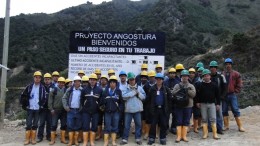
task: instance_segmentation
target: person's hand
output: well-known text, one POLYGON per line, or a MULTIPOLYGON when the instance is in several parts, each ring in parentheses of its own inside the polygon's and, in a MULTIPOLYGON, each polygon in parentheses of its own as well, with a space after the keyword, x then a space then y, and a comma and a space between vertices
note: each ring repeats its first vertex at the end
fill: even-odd
POLYGON ((197 108, 200 108, 201 106, 201 104, 200 103, 196 103, 197 108))
POLYGON ((64 109, 68 112, 71 110, 68 108, 64 109))
POLYGON ((220 105, 216 105, 216 110, 219 111, 220 109, 220 105))

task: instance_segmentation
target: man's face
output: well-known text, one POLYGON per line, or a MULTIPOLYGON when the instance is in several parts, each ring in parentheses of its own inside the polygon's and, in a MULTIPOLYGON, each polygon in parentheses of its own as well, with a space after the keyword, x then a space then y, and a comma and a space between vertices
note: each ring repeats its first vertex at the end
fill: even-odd
POLYGON ((148 71, 148 69, 146 68, 142 68, 141 71, 148 71))
POLYGON ((75 80, 74 82, 74 86, 77 88, 79 88, 81 83, 81 81, 79 80, 75 80))
POLYGON ((176 74, 175 72, 169 72, 169 76, 168 74, 169 78, 175 78, 176 74))
POLYGON ((120 75, 120 80, 121 82, 125 82, 126 80, 126 75, 120 75))
POLYGON ((128 80, 130 85, 133 86, 135 85, 135 80, 136 79, 132 78, 128 80))
POLYGON ((158 85, 162 85, 163 83, 163 79, 161 78, 155 78, 156 80, 156 84, 158 85))
POLYGON ((215 67, 210 67, 210 70, 212 74, 215 74, 217 72, 217 68, 215 67))
POLYGON ((155 77, 154 76, 150 76, 152 77, 149 77, 149 81, 154 82, 155 81, 155 77))
POLYGON ((141 81, 142 83, 146 83, 147 81, 147 77, 143 76, 142 78, 141 76, 141 81))
POLYGON ((44 78, 44 82, 46 85, 50 85, 52 80, 50 79, 52 78, 44 78))
POLYGON ((84 75, 83 73, 78 73, 78 75, 81 79, 84 75))
POLYGON ((97 80, 92 78, 90 79, 89 80, 91 86, 95 86, 97 82, 97 80))
POLYGON ((114 73, 109 73, 108 76, 110 77, 116 74, 114 73))
POLYGON ((101 85, 107 85, 107 79, 105 78, 101 78, 101 85))
POLYGON ((88 84, 88 81, 82 81, 82 85, 84 86, 88 86, 89 82, 88 84))
POLYGON ((183 75, 181 78, 183 82, 188 82, 189 76, 187 75, 183 75))
POLYGON ((116 82, 115 81, 111 81, 110 83, 110 87, 111 89, 115 89, 116 87, 116 82))
POLYGON ((188 76, 193 79, 195 76, 195 72, 189 72, 190 75, 188 76))
POLYGON ((34 76, 34 83, 39 84, 41 80, 41 76, 34 76))
POLYGON ((232 64, 230 63, 225 63, 226 68, 227 70, 231 70, 232 68, 232 64))
POLYGON ((212 77, 208 74, 207 74, 203 76, 203 80, 206 82, 209 82, 211 78, 212 77))
POLYGON ((59 88, 63 88, 65 86, 65 82, 58 82, 58 86, 59 88))
POLYGON ((60 76, 55 75, 53 77, 52 75, 52 79, 54 82, 58 82, 57 81, 59 77, 60 76))
POLYGON ((162 72, 162 68, 158 67, 156 69, 156 73, 161 73, 162 72))

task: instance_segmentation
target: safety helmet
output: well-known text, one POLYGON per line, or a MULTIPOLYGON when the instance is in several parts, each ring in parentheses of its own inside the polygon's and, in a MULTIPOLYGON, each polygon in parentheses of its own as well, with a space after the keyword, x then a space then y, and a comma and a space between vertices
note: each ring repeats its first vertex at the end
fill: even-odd
POLYGON ((148 77, 154 77, 156 74, 154 70, 152 70, 148 72, 148 77))
POLYGON ((164 79, 164 75, 161 73, 157 73, 155 77, 155 78, 159 78, 164 79))
POLYGON ((66 83, 72 82, 72 80, 68 78, 65 80, 65 84, 66 83))
POLYGON ((82 77, 82 81, 89 81, 89 77, 85 75, 83 76, 82 77))
POLYGON ((175 68, 170 68, 168 72, 171 73, 169 72, 174 72, 175 74, 176 70, 175 68))
POLYGON ((45 73, 44 76, 44 78, 51 78, 51 74, 49 73, 45 73))
POLYGON ((123 75, 127 76, 127 73, 124 71, 120 71, 119 76, 119 78, 122 74, 123 75))
POLYGON ((155 68, 162 68, 162 65, 161 64, 157 64, 155 68))
POLYGON ((135 74, 133 72, 129 72, 127 75, 127 79, 134 79, 135 78, 135 74))
POLYGON ((148 69, 148 64, 142 64, 141 67, 141 69, 148 69))
POLYGON ((63 77, 59 77, 58 80, 58 82, 65 82, 65 78, 63 77))
POLYGON ((202 62, 198 62, 196 66, 196 68, 204 67, 204 64, 202 62))
POLYGON ((194 72, 195 73, 196 72, 194 68, 190 68, 189 71, 190 72, 194 72))
POLYGON ((96 74, 101 74, 101 70, 97 68, 96 68, 94 72, 96 74))
POLYGON ((212 67, 218 67, 218 63, 215 61, 211 61, 209 66, 212 67))
POLYGON ((101 78, 101 79, 104 78, 108 80, 107 76, 106 75, 102 75, 101 78))
POLYGON ((189 76, 190 75, 188 70, 182 70, 181 72, 181 76, 189 76))
POLYGON ((59 72, 58 71, 54 71, 52 74, 52 76, 59 76, 59 72))
POLYGON ((112 75, 109 79, 109 81, 114 80, 118 81, 117 80, 117 77, 114 75, 112 75))
POLYGON ((204 69, 204 67, 201 67, 196 71, 200 72, 201 70, 201 73, 204 69))
POLYGON ((84 74, 85 76, 85 72, 83 70, 79 70, 78 73, 79 74, 84 74))
POLYGON ((82 80, 80 76, 75 76, 73 79, 73 81, 77 81, 75 80, 81 81, 82 80))
POLYGON ((97 75, 92 73, 91 75, 90 73, 89 79, 97 79, 97 75))
POLYGON ((177 64, 175 67, 176 70, 181 70, 185 69, 183 65, 184 64, 177 64))
POLYGON ((210 70, 206 69, 205 68, 202 72, 202 76, 206 75, 207 74, 211 74, 210 70))
POLYGON ((113 69, 109 69, 108 72, 108 74, 115 74, 115 71, 113 69))
POLYGON ((142 71, 141 74, 141 76, 148 76, 148 72, 146 71, 142 71))
POLYGON ((36 71, 36 73, 35 71, 33 76, 42 76, 42 73, 40 71, 36 71))
POLYGON ((233 62, 231 58, 226 58, 225 61, 225 63, 229 63, 233 64, 233 62))

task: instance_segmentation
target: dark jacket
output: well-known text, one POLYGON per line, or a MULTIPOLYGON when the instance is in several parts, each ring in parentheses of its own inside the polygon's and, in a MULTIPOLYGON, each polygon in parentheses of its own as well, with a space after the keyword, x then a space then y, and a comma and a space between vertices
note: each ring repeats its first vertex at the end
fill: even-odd
POLYGON ((120 111, 124 110, 121 108, 123 107, 122 104, 124 104, 122 96, 122 93, 120 89, 118 88, 117 87, 112 95, 109 94, 109 88, 106 88, 102 95, 101 102, 101 106, 105 106, 104 111, 108 113, 120 111))
MULTIPOLYGON (((160 90, 162 90, 164 95, 164 100, 163 109, 164 111, 167 115, 170 114, 171 108, 173 97, 168 87, 167 87, 163 85, 160 90)), ((150 98, 150 111, 152 115, 155 113, 157 109, 156 108, 155 99, 157 95, 157 91, 158 89, 156 84, 154 85, 150 88, 150 94, 149 92, 148 98, 150 98)))
MULTIPOLYGON (((226 78, 228 84, 227 87, 227 93, 240 93, 242 86, 242 81, 240 73, 236 71, 232 70, 230 73, 230 74, 229 78, 226 78)), ((225 75, 223 76, 227 76, 227 72, 222 73, 225 75)))
POLYGON ((216 84, 212 82, 209 83, 201 82, 199 86, 198 93, 197 92, 198 98, 198 103, 215 103, 216 105, 220 105, 220 98, 218 88, 216 84))
POLYGON ((100 100, 101 100, 102 89, 97 86, 95 86, 92 88, 91 86, 87 86, 89 87, 84 88, 81 93, 81 100, 82 112, 86 112, 91 114, 96 113, 99 111, 100 100), (93 94, 90 93, 93 92, 93 94))
POLYGON ((214 75, 211 74, 211 81, 216 84, 219 90, 219 94, 221 99, 225 99, 224 98, 227 92, 227 84, 226 79, 224 75, 220 73, 217 73, 214 75))

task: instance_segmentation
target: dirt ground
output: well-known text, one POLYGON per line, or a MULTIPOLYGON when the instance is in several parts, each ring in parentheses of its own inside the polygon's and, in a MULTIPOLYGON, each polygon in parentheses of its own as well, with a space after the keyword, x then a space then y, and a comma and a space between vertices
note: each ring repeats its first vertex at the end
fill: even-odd
MULTIPOLYGON (((241 110, 241 118, 246 132, 239 132, 235 122, 234 118, 230 118, 230 131, 225 131, 225 135, 218 135, 222 138, 219 140, 214 140, 212 137, 212 133, 209 133, 209 138, 205 140, 201 140, 202 134, 202 130, 200 129, 198 134, 191 132, 188 135, 189 143, 181 142, 177 144, 173 141, 175 141, 176 136, 170 133, 168 134, 167 139, 167 146, 175 145, 186 146, 190 145, 195 146, 236 146, 240 145, 247 146, 260 146, 260 106, 249 107, 241 110)), ((19 120, 15 121, 11 121, 5 120, 5 128, 0 130, 0 146, 23 146, 25 127, 23 121, 19 120)), ((125 146, 135 146, 134 139, 134 135, 130 133, 129 143, 125 146)), ((44 146, 48 145, 48 141, 44 139, 44 141, 35 145, 44 146)), ((103 146, 103 140, 98 140, 100 141, 96 141, 96 146, 103 146)), ((59 142, 59 136, 56 140, 56 146, 65 146, 59 142)), ((147 141, 143 140, 143 145, 146 146, 147 141)), ((158 140, 153 146, 158 146, 158 140)), ((118 146, 121 139, 117 139, 118 146)))

